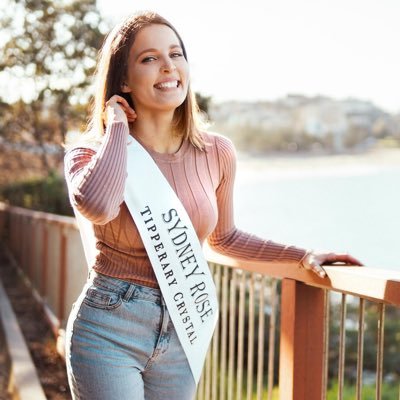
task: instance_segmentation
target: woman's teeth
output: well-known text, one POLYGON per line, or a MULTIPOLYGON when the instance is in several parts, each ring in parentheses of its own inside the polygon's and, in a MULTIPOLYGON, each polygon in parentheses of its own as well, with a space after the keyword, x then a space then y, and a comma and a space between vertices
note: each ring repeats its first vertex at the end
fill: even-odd
POLYGON ((167 81, 169 82, 164 82, 156 84, 155 87, 159 89, 168 88, 174 88, 178 87, 178 81, 167 81))

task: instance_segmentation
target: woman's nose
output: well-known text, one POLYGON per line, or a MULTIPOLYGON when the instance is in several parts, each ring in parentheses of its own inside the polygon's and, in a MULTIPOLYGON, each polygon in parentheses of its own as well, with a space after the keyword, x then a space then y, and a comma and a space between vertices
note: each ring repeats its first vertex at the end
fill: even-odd
POLYGON ((176 70, 176 67, 172 60, 169 58, 167 59, 165 59, 161 66, 161 70, 164 72, 170 72, 176 70))

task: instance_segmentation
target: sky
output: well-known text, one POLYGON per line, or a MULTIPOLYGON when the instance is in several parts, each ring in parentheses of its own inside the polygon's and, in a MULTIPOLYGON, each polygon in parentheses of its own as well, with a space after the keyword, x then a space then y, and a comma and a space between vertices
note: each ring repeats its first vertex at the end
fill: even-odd
POLYGON ((170 20, 180 33, 188 52, 193 90, 212 97, 214 101, 237 100, 273 100, 291 94, 324 95, 339 99, 354 97, 370 101, 390 112, 400 112, 400 53, 399 49, 400 27, 400 0, 394 0, 167 0, 98 0, 98 6, 103 16, 114 23, 139 10, 153 10, 170 20))

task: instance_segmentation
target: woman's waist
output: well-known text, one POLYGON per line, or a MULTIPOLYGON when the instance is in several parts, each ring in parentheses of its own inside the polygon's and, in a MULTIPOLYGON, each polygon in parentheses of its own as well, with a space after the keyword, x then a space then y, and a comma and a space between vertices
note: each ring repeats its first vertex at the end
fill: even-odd
POLYGON ((103 275, 125 281, 129 283, 137 283, 137 284, 152 288, 159 288, 156 277, 149 259, 147 256, 143 257, 131 256, 133 257, 123 257, 119 256, 115 253, 111 255, 100 252, 97 256, 92 269, 96 272, 103 275))

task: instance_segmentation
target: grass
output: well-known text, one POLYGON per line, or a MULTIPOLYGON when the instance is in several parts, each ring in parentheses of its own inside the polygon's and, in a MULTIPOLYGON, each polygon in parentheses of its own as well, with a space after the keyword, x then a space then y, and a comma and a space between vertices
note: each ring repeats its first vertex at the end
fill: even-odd
MULTIPOLYGON (((382 389, 382 395, 381 400, 392 400, 399 399, 399 386, 391 384, 383 384, 382 389)), ((375 385, 364 385, 362 389, 362 400, 375 400, 376 396, 376 390, 375 385)), ((344 387, 343 394, 343 400, 354 400, 356 397, 356 387, 348 385, 344 387)), ((328 390, 327 395, 327 400, 337 400, 338 396, 338 385, 336 381, 328 390)), ((279 392, 278 387, 274 387, 272 396, 272 400, 279 400, 279 392)), ((268 392, 266 388, 261 397, 266 400, 268 392)), ((246 400, 247 396, 246 390, 243 390, 242 399, 246 400)), ((257 396, 255 390, 252 396, 252 400, 257 400, 257 396)))
MULTIPOLYGON (((383 383, 382 388, 381 394, 382 394, 381 400, 392 400, 399 399, 399 385, 387 384, 383 383)), ((375 385, 364 385, 362 388, 362 396, 361 396, 363 400, 375 400, 376 393, 376 389, 375 385)), ((356 387, 348 385, 344 387, 343 396, 343 400, 354 400, 356 397, 356 387)), ((327 400, 337 400, 338 386, 337 381, 328 391, 327 396, 327 400)))

